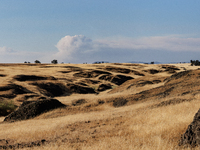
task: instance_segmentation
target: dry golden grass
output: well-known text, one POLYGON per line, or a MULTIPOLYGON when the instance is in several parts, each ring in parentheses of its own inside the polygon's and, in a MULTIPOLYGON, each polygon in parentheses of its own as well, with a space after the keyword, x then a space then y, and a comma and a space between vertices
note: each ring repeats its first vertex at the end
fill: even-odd
POLYGON ((35 148, 36 149, 77 149, 75 148, 84 149, 145 149, 163 149, 167 150, 172 149, 182 149, 177 146, 181 135, 186 129, 188 125, 192 120, 194 115, 200 107, 200 101, 196 100, 192 102, 186 102, 176 105, 163 107, 151 109, 146 107, 149 105, 142 104, 138 104, 138 106, 126 106, 128 107, 114 109, 112 108, 105 111, 92 113, 72 115, 50 119, 38 120, 31 120, 18 122, 11 124, 2 124, 0 129, 1 134, 0 138, 15 139, 15 142, 22 142, 35 141, 38 139, 47 139, 56 138, 63 134, 63 132, 67 132, 66 126, 70 124, 83 123, 86 121, 90 120, 92 124, 94 120, 100 122, 103 120, 108 120, 108 124, 106 129, 102 130, 99 136, 96 134, 98 140, 91 140, 88 134, 91 130, 101 130, 100 126, 92 129, 88 125, 88 128, 82 129, 89 132, 82 133, 81 126, 80 124, 73 134, 68 134, 75 137, 75 140, 78 136, 80 140, 85 138, 85 143, 78 143, 73 144, 69 142, 62 142, 63 139, 68 138, 68 135, 64 135, 62 138, 55 142, 52 142, 44 146, 35 148), (119 122, 123 122, 120 127, 116 127, 116 123, 121 123, 119 122), (111 120, 116 118, 116 120, 111 120))
MULTIPOLYGON (((72 106, 65 108, 54 110, 41 115, 33 119, 11 123, 0 123, 0 139, 5 139, 10 140, 10 144, 23 143, 27 143, 39 140, 45 139, 47 142, 43 145, 30 148, 22 148, 25 149, 45 149, 53 149, 51 150, 57 149, 61 150, 67 149, 71 150, 75 149, 88 150, 102 150, 106 149, 113 150, 119 149, 142 150, 178 150, 183 149, 177 145, 181 136, 185 131, 187 127, 192 121, 195 114, 200 107, 199 94, 193 95, 188 94, 174 97, 169 95, 169 96, 158 99, 148 99, 135 102, 134 104, 116 108, 112 106, 112 103, 106 103, 101 105, 97 103, 99 99, 106 101, 120 97, 129 97, 140 92, 164 85, 164 82, 157 84, 147 85, 140 87, 135 87, 127 90, 126 87, 129 86, 128 81, 125 84, 115 88, 121 88, 124 90, 120 92, 109 93, 110 90, 97 94, 73 94, 69 96, 57 97, 55 98, 63 103, 69 105, 75 100, 84 99, 88 102, 80 106, 72 106), (162 106, 157 105, 164 101, 169 101, 177 98, 185 99, 191 101, 185 101, 175 104, 164 105, 162 106), (88 108, 89 104, 92 106, 88 108)), ((171 74, 164 72, 154 75, 146 73, 142 70, 153 69, 161 69, 160 65, 138 65, 125 64, 121 65, 111 64, 92 65, 80 64, 61 64, 57 65, 46 65, 50 67, 30 66, 26 66, 26 69, 23 65, 15 66, 0 66, 0 70, 5 70, 1 73, 8 74, 0 82, 6 83, 11 81, 24 87, 40 94, 34 86, 30 86, 27 82, 12 81, 12 77, 19 74, 52 75, 57 78, 66 78, 77 81, 81 80, 73 77, 73 71, 64 75, 58 71, 69 70, 66 66, 73 66, 85 69, 93 69, 104 68, 105 66, 122 67, 139 71, 145 74, 145 78, 149 80, 160 77, 169 77, 171 74)), ((185 64, 172 64, 181 69, 177 72, 184 71, 183 67, 187 70, 199 68, 185 64)), ((137 79, 142 78, 132 74, 127 74, 137 79)), ((0 122, 4 119, 2 116, 0 122)), ((98 78, 93 79, 98 80, 98 78)))

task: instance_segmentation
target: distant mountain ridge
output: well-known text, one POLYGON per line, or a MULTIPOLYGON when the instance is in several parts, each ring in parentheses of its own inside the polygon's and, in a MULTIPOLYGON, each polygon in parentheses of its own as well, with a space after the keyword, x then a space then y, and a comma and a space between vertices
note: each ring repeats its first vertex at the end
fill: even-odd
MULTIPOLYGON (((153 62, 155 63, 153 64, 171 64, 184 63, 190 63, 188 62, 164 62, 152 61, 153 62)), ((135 61, 131 61, 127 63, 137 63, 142 64, 140 63, 145 64, 151 64, 151 62, 135 61)))

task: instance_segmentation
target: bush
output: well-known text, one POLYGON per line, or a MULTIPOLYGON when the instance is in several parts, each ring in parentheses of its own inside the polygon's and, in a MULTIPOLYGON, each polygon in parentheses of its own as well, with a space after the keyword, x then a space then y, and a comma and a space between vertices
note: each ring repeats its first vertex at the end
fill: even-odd
POLYGON ((5 116, 14 111, 17 107, 18 106, 14 105, 13 101, 1 101, 0 104, 0 116, 5 116))
POLYGON ((51 61, 52 64, 57 64, 58 62, 58 61, 54 59, 54 60, 51 61))
POLYGON ((191 64, 192 67, 193 65, 196 66, 200 66, 200 61, 198 60, 194 61, 196 60, 190 60, 191 64))
POLYGON ((38 60, 35 60, 35 63, 39 63, 37 64, 42 63, 38 60))

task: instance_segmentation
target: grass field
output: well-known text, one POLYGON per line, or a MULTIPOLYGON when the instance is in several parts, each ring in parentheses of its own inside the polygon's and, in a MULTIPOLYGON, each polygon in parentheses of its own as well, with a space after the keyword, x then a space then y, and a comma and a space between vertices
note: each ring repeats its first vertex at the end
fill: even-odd
POLYGON ((32 64, 0 64, 0 73, 2 76, 0 80, 1 85, 0 89, 1 101, 7 101, 12 100, 17 107, 24 101, 31 100, 36 100, 40 96, 49 97, 45 95, 48 91, 32 84, 33 83, 45 83, 50 82, 56 84, 61 84, 65 86, 69 84, 81 85, 92 88, 96 90, 100 84, 110 84, 113 88, 101 92, 82 94, 76 92, 72 92, 66 96, 65 94, 53 97, 69 107, 56 109, 45 113, 32 119, 13 122, 3 122, 4 116, 0 116, 0 145, 25 145, 28 143, 44 140, 46 141, 39 146, 33 145, 30 148, 26 146, 22 149, 69 149, 92 150, 102 150, 106 149, 113 150, 119 149, 142 150, 166 150, 183 149, 178 144, 182 134, 184 133, 188 126, 192 121, 195 114, 200 108, 199 78, 198 78, 200 71, 197 66, 190 66, 190 64, 170 64, 166 65, 162 64, 157 65, 149 64, 106 64, 60 64, 54 65, 44 64, 38 65, 32 64), (34 79, 22 81, 16 80, 16 75, 32 75, 46 77, 46 79, 41 81, 34 79), (115 76, 122 75, 134 78, 126 81, 120 85, 116 84, 115 76), (192 70, 190 76, 183 76, 175 78, 170 78, 172 75, 187 70, 192 70), (16 92, 15 86, 8 88, 10 84, 20 86, 31 92, 20 94, 16 92), (103 79, 99 78, 104 74, 98 74, 94 70, 106 71, 113 75, 103 79), (120 103, 121 98, 127 100, 127 103, 116 107, 114 105, 115 101, 120 103), (72 105, 76 100, 84 99, 86 102, 79 105, 72 105), (53 76, 57 80, 51 80, 49 76, 53 76), (78 72, 82 76, 75 76, 78 72))

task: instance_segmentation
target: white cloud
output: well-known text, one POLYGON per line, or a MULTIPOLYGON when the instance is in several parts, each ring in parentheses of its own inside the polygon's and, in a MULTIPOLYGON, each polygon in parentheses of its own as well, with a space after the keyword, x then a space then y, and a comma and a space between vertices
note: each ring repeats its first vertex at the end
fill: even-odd
POLYGON ((105 44, 109 47, 114 48, 126 49, 139 50, 143 49, 150 50, 158 50, 177 51, 200 51, 200 38, 186 38, 179 36, 174 35, 172 36, 158 36, 152 37, 134 38, 123 38, 115 40, 100 40, 98 41, 105 44))
POLYGON ((56 46, 57 48, 57 52, 50 52, 46 51, 38 52, 23 51, 15 50, 11 48, 5 46, 0 48, 0 62, 6 63, 16 62, 23 63, 24 61, 28 61, 33 62, 37 59, 45 63, 50 63, 52 59, 56 59, 60 62, 71 63, 81 63, 86 62, 90 63, 96 61, 122 62, 125 62, 134 60, 149 61, 149 60, 156 61, 159 59, 162 61, 165 59, 165 61, 177 61, 177 59, 185 61, 192 59, 199 59, 198 57, 200 54, 200 38, 187 38, 183 36, 176 35, 166 36, 159 36, 136 38, 126 38, 122 37, 114 38, 99 39, 93 40, 83 35, 79 35, 71 36, 67 35, 59 40, 56 46))
POLYGON ((64 37, 58 42, 56 46, 58 50, 58 52, 52 56, 60 61, 76 63, 88 62, 99 61, 129 61, 136 55, 143 58, 147 58, 150 56, 145 56, 147 52, 151 54, 151 52, 160 51, 160 56, 162 53, 183 52, 189 52, 191 51, 196 52, 200 52, 200 38, 187 38, 178 35, 164 36, 145 37, 139 38, 126 38, 108 39, 104 39, 92 40, 82 35, 68 36, 70 35, 64 37))
POLYGON ((83 55, 89 51, 94 49, 94 44, 92 40, 82 35, 77 35, 73 36, 66 36, 61 39, 57 44, 56 46, 58 50, 58 53, 54 56, 60 58, 62 60, 72 60, 78 57, 80 57, 80 55, 83 55))

